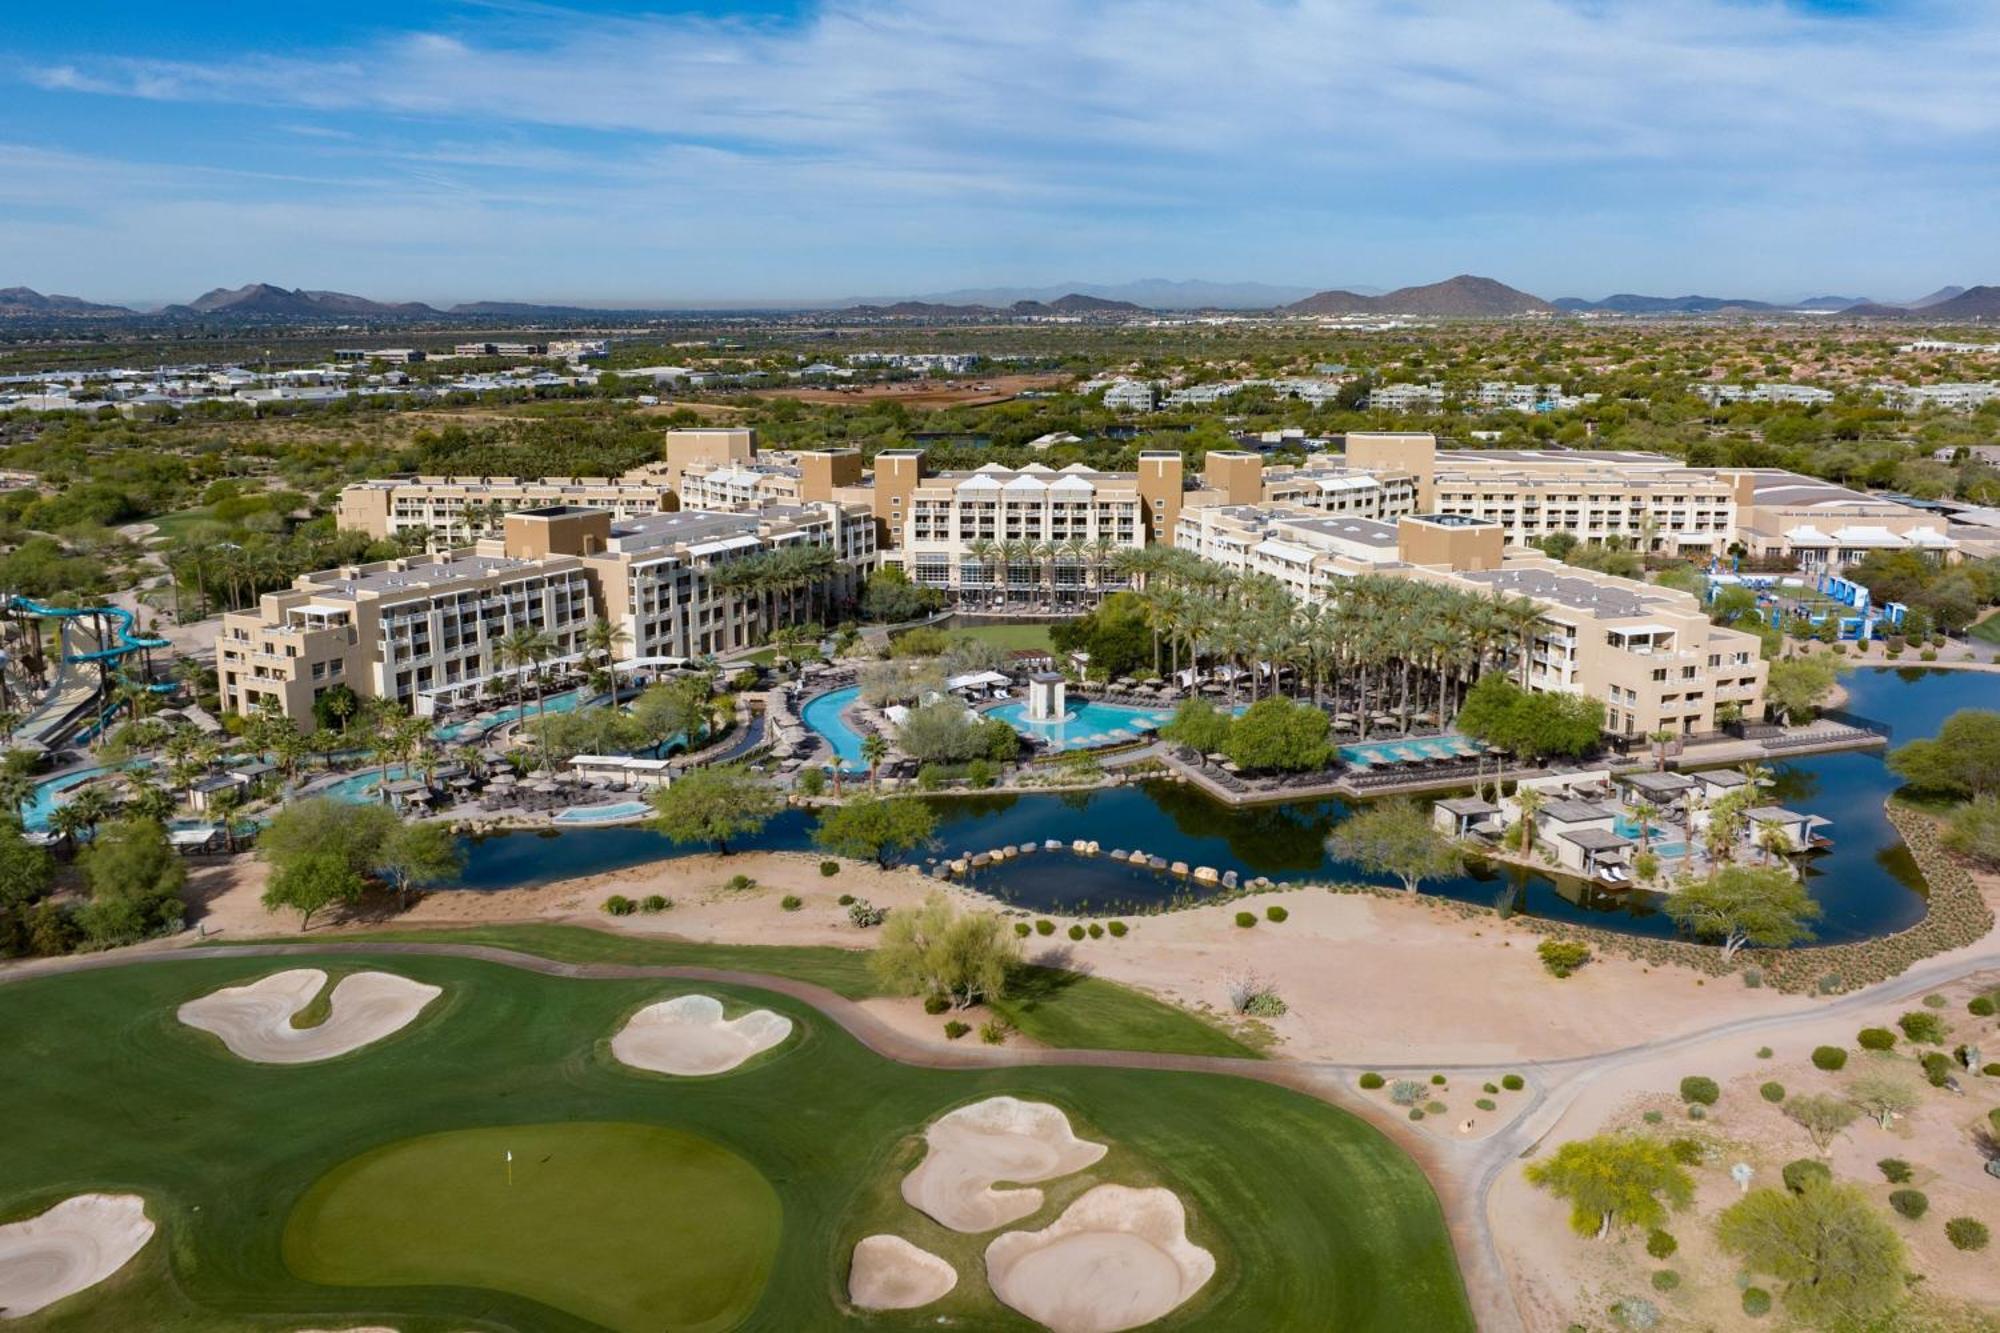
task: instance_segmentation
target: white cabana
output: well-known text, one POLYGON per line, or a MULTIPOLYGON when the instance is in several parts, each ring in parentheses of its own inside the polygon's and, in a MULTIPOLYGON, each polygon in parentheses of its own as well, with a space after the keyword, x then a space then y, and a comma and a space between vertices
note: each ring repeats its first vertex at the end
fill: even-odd
POLYGON ((571 770, 584 779, 599 778, 613 785, 642 789, 660 788, 669 785, 671 780, 671 766, 668 760, 609 755, 576 755, 569 762, 571 770))
POLYGON ((949 678, 945 685, 946 690, 954 693, 970 690, 978 691, 1005 687, 1011 684, 1011 678, 999 672, 989 671, 982 671, 963 674, 949 678))

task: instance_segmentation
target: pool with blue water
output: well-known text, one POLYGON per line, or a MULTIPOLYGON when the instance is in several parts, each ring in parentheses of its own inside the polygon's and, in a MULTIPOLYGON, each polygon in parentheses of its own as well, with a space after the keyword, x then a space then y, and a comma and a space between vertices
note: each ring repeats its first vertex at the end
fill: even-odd
POLYGON ((986 716, 1003 720, 1023 735, 1043 742, 1057 750, 1090 748, 1130 741, 1150 734, 1173 718, 1171 709, 1144 708, 1088 701, 1070 707, 1063 718, 1041 721, 1027 717, 1027 703, 1018 701, 999 705, 987 711, 986 716))

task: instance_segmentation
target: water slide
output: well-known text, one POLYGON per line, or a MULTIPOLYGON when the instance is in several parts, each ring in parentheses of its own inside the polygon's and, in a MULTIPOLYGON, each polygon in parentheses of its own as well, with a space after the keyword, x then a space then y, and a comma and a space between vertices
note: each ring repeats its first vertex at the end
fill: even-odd
MULTIPOLYGON (((110 605, 87 608, 52 607, 15 594, 7 599, 6 610, 39 618, 55 619, 63 623, 61 664, 53 686, 41 708, 22 723, 15 736, 48 745, 99 692, 99 682, 90 680, 88 674, 71 668, 95 666, 107 671, 132 653, 171 647, 169 640, 137 634, 135 616, 124 608, 110 605), (92 637, 100 646, 90 651, 72 651, 70 622, 101 618, 112 624, 109 646, 92 637)), ((143 684, 148 691, 159 694, 171 693, 177 686, 170 682, 143 684)), ((87 736, 102 728, 109 718, 109 709, 87 728, 87 736)), ((138 684, 121 672, 114 672, 123 683, 138 684)))

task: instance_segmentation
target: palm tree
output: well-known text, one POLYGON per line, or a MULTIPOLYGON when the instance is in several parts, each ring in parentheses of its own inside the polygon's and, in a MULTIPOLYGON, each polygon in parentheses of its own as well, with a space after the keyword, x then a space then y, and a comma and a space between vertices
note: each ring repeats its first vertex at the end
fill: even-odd
POLYGON ((860 754, 869 767, 871 791, 879 788, 879 767, 890 751, 888 744, 879 734, 871 733, 861 741, 860 754))
POLYGON ((23 718, 19 711, 11 709, 0 710, 0 733, 10 743, 23 718))
MULTIPOLYGON (((990 596, 996 576, 994 572, 999 556, 999 546, 988 538, 979 538, 966 545, 965 552, 975 563, 986 570, 988 577, 987 589, 990 596)), ((964 600, 963 579, 961 575, 960 584, 960 602, 964 600)))
POLYGON ((355 712, 359 701, 350 688, 343 687, 331 690, 327 696, 327 708, 339 723, 339 729, 342 733, 346 732, 349 720, 355 712))
POLYGON ((1647 739, 1655 745, 1656 771, 1665 772, 1668 746, 1677 738, 1677 734, 1670 729, 1662 728, 1649 733, 1647 739))
POLYGON ((17 822, 24 822, 24 808, 36 797, 36 783, 25 774, 9 770, 0 770, 0 808, 9 811, 17 822))
POLYGON ((47 823, 49 831, 61 839, 66 840, 74 847, 80 843, 82 834, 91 826, 84 813, 74 802, 58 805, 50 812, 47 823))
POLYGON ((1531 858, 1534 852, 1536 815, 1547 801, 1539 789, 1523 785, 1518 786, 1514 794, 1514 800, 1521 813, 1521 822, 1524 827, 1521 851, 1531 858))
POLYGON ((620 624, 601 617, 592 622, 584 631, 583 640, 588 651, 604 654, 605 668, 609 677, 612 705, 616 705, 619 693, 616 665, 617 651, 620 645, 630 641, 631 635, 620 624))
POLYGON ((97 827, 113 814, 113 805, 108 793, 102 786, 93 785, 82 788, 61 809, 73 811, 85 831, 93 835, 97 827))
POLYGON ((1658 818, 1661 812, 1659 807, 1651 802, 1639 801, 1632 806, 1632 817, 1638 825, 1640 846, 1642 856, 1650 852, 1650 837, 1652 829, 1652 821, 1658 818))

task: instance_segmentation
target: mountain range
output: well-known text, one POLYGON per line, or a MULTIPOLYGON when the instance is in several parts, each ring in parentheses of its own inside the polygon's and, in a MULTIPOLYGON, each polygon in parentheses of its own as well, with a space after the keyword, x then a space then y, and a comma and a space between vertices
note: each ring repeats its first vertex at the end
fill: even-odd
POLYGON ((75 297, 55 294, 45 295, 25 287, 0 288, 0 318, 47 316, 78 318, 127 317, 137 313, 125 307, 94 303, 75 297))
POLYGON ((1344 289, 1326 290, 1279 308, 1281 313, 1312 315, 1375 314, 1465 318, 1498 317, 1531 313, 1553 313, 1556 308, 1547 302, 1488 278, 1461 274, 1443 282, 1397 289, 1380 295, 1367 295, 1344 289))
MULTIPOLYGON (((1005 309, 1021 302, 1051 303, 1065 296, 1088 296, 1110 301, 1130 303, 1147 310, 1265 310, 1306 297, 1315 289, 1304 285, 1281 285, 1253 282, 1220 282, 1153 278, 1114 284, 1070 283, 1043 287, 1001 287, 962 289, 897 298, 852 298, 832 303, 833 307, 884 306, 910 301, 927 304, 1005 309)), ((1381 288, 1359 287, 1353 290, 1379 295, 1381 288)))

